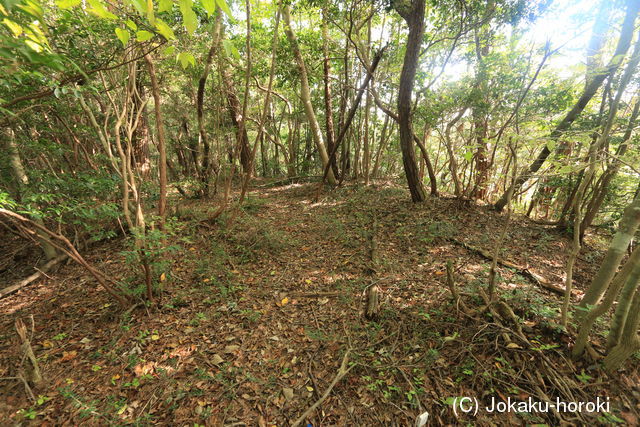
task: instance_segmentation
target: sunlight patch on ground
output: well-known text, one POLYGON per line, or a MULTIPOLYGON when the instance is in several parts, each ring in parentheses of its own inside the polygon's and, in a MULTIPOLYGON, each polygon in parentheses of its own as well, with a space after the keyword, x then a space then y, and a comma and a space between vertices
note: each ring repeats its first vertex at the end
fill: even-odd
POLYGON ((303 186, 305 184, 298 183, 294 183, 288 185, 280 186, 269 189, 266 190, 265 193, 282 193, 294 188, 298 188, 303 186))
POLYGON ((330 201, 326 200, 318 202, 314 202, 310 200, 302 200, 297 203, 304 205, 309 208, 328 207, 335 207, 344 205, 347 203, 344 201, 330 201))

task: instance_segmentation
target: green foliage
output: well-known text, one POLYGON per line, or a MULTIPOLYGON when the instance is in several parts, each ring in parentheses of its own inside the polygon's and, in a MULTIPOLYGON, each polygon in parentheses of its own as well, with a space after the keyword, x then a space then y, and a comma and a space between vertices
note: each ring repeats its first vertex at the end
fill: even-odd
POLYGON ((174 237, 181 226, 171 220, 165 223, 164 231, 154 228, 147 230, 134 229, 128 240, 130 249, 122 252, 126 262, 136 273, 121 285, 127 294, 138 297, 146 294, 146 287, 144 265, 148 265, 151 270, 153 293, 161 293, 165 281, 168 277, 171 263, 169 256, 183 249, 177 244, 167 244, 174 237))

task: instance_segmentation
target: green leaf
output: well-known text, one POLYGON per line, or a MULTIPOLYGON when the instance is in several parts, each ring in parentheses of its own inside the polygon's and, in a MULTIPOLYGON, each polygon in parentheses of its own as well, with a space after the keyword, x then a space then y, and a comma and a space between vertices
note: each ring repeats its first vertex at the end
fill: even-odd
POLYGON ((134 7, 140 15, 145 15, 147 11, 147 1, 145 0, 132 0, 132 3, 134 7))
POLYGON ((170 40, 175 39, 175 35, 172 29, 165 22, 158 18, 156 19, 156 23, 155 25, 158 31, 165 39, 170 40))
POLYGON ((168 56, 172 55, 173 54, 175 50, 175 46, 169 46, 163 50, 163 55, 168 56))
POLYGON ((187 52, 182 52, 177 55, 177 61, 179 61, 183 69, 186 69, 189 65, 190 64, 195 67, 195 59, 192 54, 191 54, 187 52))
POLYGON ((233 56, 236 60, 240 60, 240 56, 239 52, 235 46, 231 41, 227 40, 223 40, 223 45, 226 55, 229 57, 233 56))
POLYGON ((43 9, 41 5, 37 1, 33 0, 24 0, 23 4, 19 4, 17 7, 26 13, 37 19, 42 22, 44 21, 43 14, 43 9))
POLYGON ((120 41, 121 41, 125 48, 130 38, 130 32, 125 29, 119 28, 115 28, 115 33, 120 41))
POLYGON ((134 31, 138 30, 137 29, 137 25, 131 20, 127 20, 125 23, 127 27, 134 31))
POLYGON ((103 4, 100 0, 87 0, 91 8, 86 11, 102 19, 115 20, 117 19, 117 16, 107 10, 103 4))
POLYGON ((23 33, 23 29, 22 26, 15 22, 6 18, 4 18, 2 22, 4 24, 10 29, 14 37, 18 37, 19 36, 23 33))
POLYGON ((139 31, 136 33, 136 37, 137 41, 142 42, 150 40, 152 37, 153 39, 154 34, 150 32, 142 30, 143 31, 139 31))
POLYGON ((158 13, 171 10, 173 5, 173 0, 159 0, 158 7, 158 13))
POLYGON ((56 5, 61 9, 69 9, 78 6, 81 2, 81 0, 56 0, 56 5))
POLYGON ((151 25, 155 25, 155 18, 153 4, 153 0, 147 0, 147 16, 148 20, 151 25))
POLYGON ((208 16, 211 16, 215 11, 215 6, 216 8, 215 1, 216 0, 202 0, 202 4, 204 8, 207 12, 208 16))
POLYGON ((231 18, 233 18, 231 11, 228 6, 225 0, 216 0, 216 4, 231 18))
POLYGON ((558 173, 561 174, 567 174, 572 172, 573 171, 573 167, 569 165, 565 165, 558 169, 558 173))
POLYGON ((548 150, 552 152, 555 149, 556 145, 557 145, 555 140, 551 140, 546 143, 546 145, 548 150))
POLYGON ((192 8, 192 0, 180 0, 180 9, 182 14, 185 27, 189 34, 194 34, 193 33, 197 27, 197 18, 195 13, 192 8))

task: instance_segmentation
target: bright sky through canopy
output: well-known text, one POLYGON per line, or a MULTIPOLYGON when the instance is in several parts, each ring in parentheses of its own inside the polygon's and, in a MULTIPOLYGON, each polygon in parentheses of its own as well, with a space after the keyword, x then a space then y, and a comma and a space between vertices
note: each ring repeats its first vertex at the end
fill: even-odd
POLYGON ((585 63, 585 52, 590 38, 594 20, 600 3, 596 0, 555 0, 540 18, 530 25, 526 38, 540 44, 550 41, 552 50, 562 46, 558 54, 551 58, 550 65, 555 68, 563 68, 585 63))
MULTIPOLYGON (((576 66, 584 65, 586 58, 586 49, 590 39, 594 21, 599 9, 599 0, 554 0, 548 8, 532 23, 525 27, 525 33, 521 42, 522 45, 529 46, 533 43, 537 46, 543 46, 548 40, 552 49, 561 49, 548 60, 546 67, 555 69, 561 77, 569 77, 576 66)), ((460 77, 468 72, 473 72, 464 61, 452 62, 447 68, 446 73, 450 79, 460 77)), ((503 30, 508 33, 510 29, 503 30)))

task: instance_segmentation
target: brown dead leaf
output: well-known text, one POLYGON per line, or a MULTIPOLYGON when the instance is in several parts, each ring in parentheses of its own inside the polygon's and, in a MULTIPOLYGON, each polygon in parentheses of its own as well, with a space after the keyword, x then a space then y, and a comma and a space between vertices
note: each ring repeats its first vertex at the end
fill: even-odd
POLYGON ((77 351, 75 350, 67 352, 66 351, 64 352, 62 358, 58 361, 63 362, 68 361, 74 359, 77 355, 77 351))

